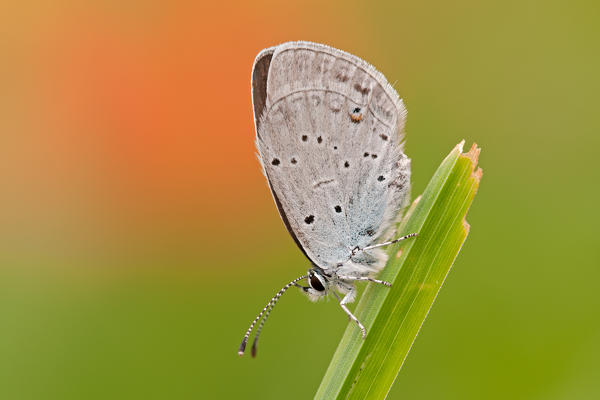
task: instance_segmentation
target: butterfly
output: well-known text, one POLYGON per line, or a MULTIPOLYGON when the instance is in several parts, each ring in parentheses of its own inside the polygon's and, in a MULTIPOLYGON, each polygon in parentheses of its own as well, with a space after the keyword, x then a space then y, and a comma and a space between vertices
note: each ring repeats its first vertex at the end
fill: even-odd
POLYGON ((403 151, 403 132, 407 113, 403 102, 384 76, 368 63, 353 55, 326 45, 308 42, 289 42, 260 51, 254 62, 251 83, 258 157, 280 215, 290 235, 312 265, 307 274, 293 280, 279 290, 252 322, 241 343, 237 354, 243 355, 252 330, 259 323, 252 348, 252 356, 256 355, 258 338, 267 318, 280 297, 292 286, 300 287, 313 301, 332 293, 350 319, 356 323, 365 339, 366 329, 347 307, 356 297, 355 281, 369 281, 387 286, 392 284, 372 277, 386 264, 387 256, 382 247, 415 236, 416 232, 390 241, 381 241, 392 234, 399 214, 408 202, 410 187, 410 161, 403 151), (306 279, 307 287, 299 284, 306 279))

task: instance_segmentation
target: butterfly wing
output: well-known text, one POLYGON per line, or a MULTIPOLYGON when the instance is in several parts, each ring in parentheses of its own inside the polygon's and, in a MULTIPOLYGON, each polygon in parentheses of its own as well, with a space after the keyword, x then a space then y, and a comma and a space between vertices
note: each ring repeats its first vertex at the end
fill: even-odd
MULTIPOLYGON (((326 270, 333 268, 349 259, 353 248, 368 246, 393 227, 394 218, 406 202, 410 183, 410 161, 403 153, 403 131, 406 113, 402 102, 383 76, 370 65, 357 57, 327 46, 306 42, 290 42, 262 51, 255 61, 252 84, 254 112, 257 135, 256 143, 264 172, 283 220, 295 241, 313 263, 326 270)), ((355 261, 369 265, 374 271, 384 264, 383 252, 362 255, 355 261)))

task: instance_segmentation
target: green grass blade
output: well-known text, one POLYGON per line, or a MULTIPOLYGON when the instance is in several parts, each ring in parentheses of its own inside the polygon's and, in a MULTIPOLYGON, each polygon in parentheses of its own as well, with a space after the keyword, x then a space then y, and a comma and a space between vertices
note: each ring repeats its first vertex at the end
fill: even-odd
POLYGON ((460 142, 441 164, 421 197, 411 206, 398 231, 398 236, 418 231, 419 237, 392 246, 388 263, 377 278, 393 282, 393 287, 389 289, 373 284, 368 285, 355 310, 355 314, 368 330, 367 338, 362 340, 359 329, 353 323, 349 323, 316 394, 315 399, 350 399, 383 398, 387 395, 469 231, 465 217, 480 183, 481 169, 476 169, 479 150, 475 145, 467 154, 462 154, 464 142, 460 142))

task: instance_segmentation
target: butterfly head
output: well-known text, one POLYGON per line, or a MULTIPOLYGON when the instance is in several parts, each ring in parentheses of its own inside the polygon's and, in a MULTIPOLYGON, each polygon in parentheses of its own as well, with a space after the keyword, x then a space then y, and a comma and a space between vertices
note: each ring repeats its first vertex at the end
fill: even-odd
POLYGON ((329 286, 329 281, 321 269, 313 268, 308 271, 308 275, 307 280, 309 286, 304 289, 307 294, 311 300, 316 301, 321 297, 327 294, 329 286))

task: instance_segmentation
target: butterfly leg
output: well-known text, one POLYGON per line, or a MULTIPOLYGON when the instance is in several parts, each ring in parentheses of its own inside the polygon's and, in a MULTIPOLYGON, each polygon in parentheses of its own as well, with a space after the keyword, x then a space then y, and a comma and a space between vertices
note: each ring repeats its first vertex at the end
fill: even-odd
POLYGON ((351 257, 353 257, 358 253, 367 250, 369 250, 381 247, 390 245, 407 239, 413 237, 418 236, 418 233, 412 233, 407 235, 397 238, 393 240, 373 245, 364 247, 365 248, 359 248, 358 246, 353 249, 351 253, 351 257))
POLYGON ((393 240, 377 244, 369 246, 363 248, 362 251, 390 245, 407 239, 418 235, 418 233, 412 233, 407 235, 397 238, 393 240))
POLYGON ((341 307, 351 320, 353 320, 358 326, 362 333, 362 338, 365 339, 366 335, 366 329, 362 324, 352 313, 347 307, 346 304, 352 302, 356 295, 356 290, 353 286, 352 289, 345 295, 343 299, 340 300, 339 296, 334 292, 333 292, 338 300, 341 307))
POLYGON ((391 283, 386 281, 375 279, 368 277, 361 277, 343 276, 339 276, 339 279, 343 280, 362 281, 369 281, 374 283, 381 284, 390 287, 393 285, 391 283))

